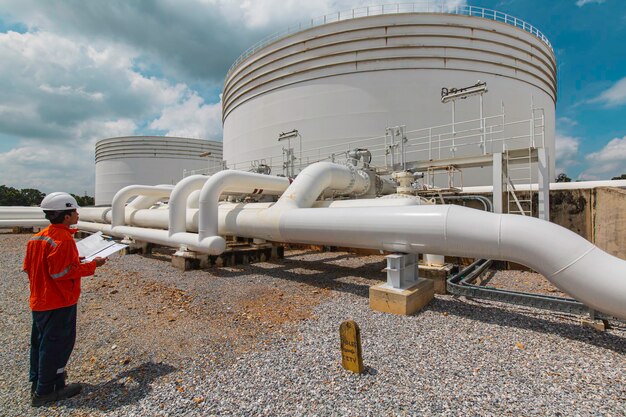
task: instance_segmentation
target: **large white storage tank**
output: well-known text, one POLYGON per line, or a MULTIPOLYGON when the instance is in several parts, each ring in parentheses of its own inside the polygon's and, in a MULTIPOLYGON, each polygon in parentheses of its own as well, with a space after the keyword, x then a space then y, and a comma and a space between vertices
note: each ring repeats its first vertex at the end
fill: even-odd
POLYGON ((149 185, 174 184, 183 178, 184 170, 197 170, 206 169, 216 163, 221 165, 222 157, 222 142, 189 138, 152 136, 130 136, 101 139, 96 143, 95 156, 96 173, 95 186, 95 205, 110 205, 115 193, 123 187, 134 184, 149 185))
MULTIPOLYGON (((441 103, 442 88, 472 86, 479 80, 487 83, 488 92, 483 95, 483 116, 506 114, 500 120, 525 122, 499 135, 520 136, 521 140, 507 144, 509 148, 528 148, 529 135, 541 135, 539 146, 547 147, 552 178, 554 174, 554 141, 556 90, 556 60, 551 46, 543 34, 526 22, 502 13, 475 7, 440 9, 426 13, 424 4, 401 4, 357 9, 326 16, 322 20, 311 21, 309 27, 252 48, 235 63, 226 77, 223 95, 224 159, 229 167, 244 169, 254 160, 262 160, 280 170, 282 150, 286 143, 277 141, 280 133, 297 129, 301 136, 290 142, 297 157, 302 145, 304 163, 323 158, 338 149, 337 144, 356 147, 363 138, 379 137, 382 149, 386 127, 404 125, 408 135, 428 136, 428 127, 451 124, 453 103, 441 103), (533 107, 537 108, 535 126, 530 122, 533 107)), ((479 119, 480 109, 478 96, 455 102, 454 120, 479 119)), ((476 185, 492 180, 490 175, 465 176, 464 185, 476 185)), ((467 156, 466 152, 448 146, 439 159, 467 156)), ((407 155, 410 160, 437 159, 431 154, 416 151, 407 155)), ((496 152, 503 144, 496 140, 489 151, 496 152)), ((499 127, 483 126, 487 132, 499 127)), ((500 124, 491 120, 486 124, 500 124)))

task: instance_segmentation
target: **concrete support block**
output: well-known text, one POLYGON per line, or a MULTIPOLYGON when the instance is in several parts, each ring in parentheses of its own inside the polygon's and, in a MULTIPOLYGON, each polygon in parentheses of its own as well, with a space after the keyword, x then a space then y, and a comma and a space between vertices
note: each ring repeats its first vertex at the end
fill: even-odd
POLYGON ((128 245, 123 251, 123 254, 145 254, 143 255, 151 254, 153 246, 154 245, 148 242, 143 242, 137 241, 130 239, 123 239, 121 243, 128 245))
POLYGON ((419 276, 430 280, 433 282, 435 294, 447 294, 447 279, 453 269, 453 265, 449 264, 445 264, 441 266, 437 266, 419 265, 419 276))
POLYGON ((401 315, 410 315, 420 310, 430 302, 434 296, 434 286, 432 281, 424 278, 418 278, 414 285, 405 289, 396 289, 389 286, 385 283, 370 287, 369 292, 369 296, 370 308, 376 311, 401 315))

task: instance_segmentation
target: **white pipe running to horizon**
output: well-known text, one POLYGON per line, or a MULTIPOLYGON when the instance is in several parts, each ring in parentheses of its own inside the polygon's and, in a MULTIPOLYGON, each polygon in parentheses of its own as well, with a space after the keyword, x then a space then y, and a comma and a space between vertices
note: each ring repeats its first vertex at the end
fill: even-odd
MULTIPOLYGON (((568 182, 550 183, 549 190, 569 190, 590 189, 602 187, 621 188, 626 188, 626 180, 606 180, 602 181, 586 181, 568 182)), ((493 193, 493 186, 471 186, 469 187, 463 187, 461 193, 464 194, 476 194, 493 193)), ((538 191, 538 184, 516 184, 515 187, 516 191, 538 191)))

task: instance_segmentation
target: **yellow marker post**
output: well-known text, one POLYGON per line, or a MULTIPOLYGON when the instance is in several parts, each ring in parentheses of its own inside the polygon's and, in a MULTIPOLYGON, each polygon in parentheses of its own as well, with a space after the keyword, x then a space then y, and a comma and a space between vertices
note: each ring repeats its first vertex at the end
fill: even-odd
POLYGON ((362 373, 364 369, 362 358, 362 351, 359 325, 351 319, 343 322, 340 326, 340 339, 341 343, 342 365, 345 369, 357 373, 362 373))

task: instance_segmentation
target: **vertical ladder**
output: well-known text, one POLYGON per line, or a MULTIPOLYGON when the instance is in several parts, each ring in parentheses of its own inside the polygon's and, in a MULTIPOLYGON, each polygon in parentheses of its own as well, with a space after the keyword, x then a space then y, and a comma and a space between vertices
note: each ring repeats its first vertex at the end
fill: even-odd
POLYGON ((533 106, 531 114, 532 119, 531 132, 532 137, 531 142, 531 147, 536 148, 541 148, 545 147, 545 112, 543 108, 534 108, 533 106))
POLYGON ((514 151, 505 150, 506 168, 505 178, 507 191, 507 205, 508 213, 532 216, 533 209, 532 202, 532 191, 524 192, 523 197, 520 191, 517 190, 516 186, 521 185, 527 185, 529 190, 532 190, 532 164, 533 148, 524 149, 518 149, 514 151))

